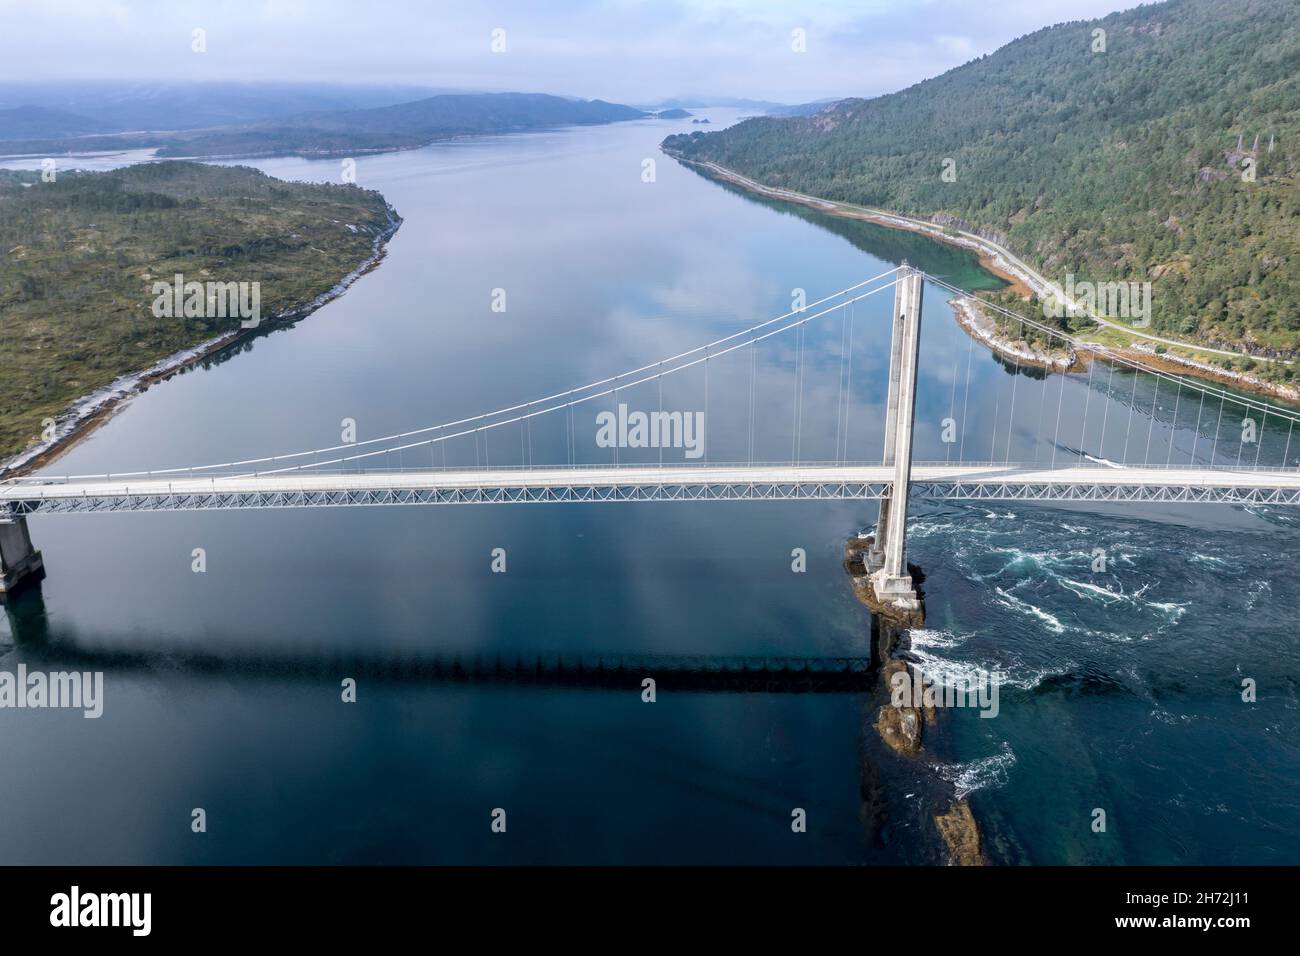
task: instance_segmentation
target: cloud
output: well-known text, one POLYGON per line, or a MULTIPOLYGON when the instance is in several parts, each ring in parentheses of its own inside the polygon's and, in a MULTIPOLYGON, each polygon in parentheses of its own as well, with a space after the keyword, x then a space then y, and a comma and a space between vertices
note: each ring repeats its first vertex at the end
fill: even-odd
POLYGON ((832 96, 874 95, 911 85, 1058 20, 1094 18, 1130 5, 1122 0, 1055 0, 1049 13, 1039 0, 1013 0, 975 5, 965 0, 677 0, 489 0, 474 4, 409 0, 369 5, 352 0, 274 0, 200 3, 189 0, 55 0, 39 3, 0 0, 0 17, 8 26, 0 37, 0 78, 8 82, 48 82, 92 78, 119 80, 256 80, 413 84, 474 89, 542 91, 644 103, 675 95, 740 96, 796 102, 832 96), (207 53, 190 52, 191 32, 200 27, 207 31, 207 53), (494 28, 506 30, 506 53, 492 53, 489 39, 494 28), (790 34, 797 28, 806 32, 807 52, 794 52, 790 34))

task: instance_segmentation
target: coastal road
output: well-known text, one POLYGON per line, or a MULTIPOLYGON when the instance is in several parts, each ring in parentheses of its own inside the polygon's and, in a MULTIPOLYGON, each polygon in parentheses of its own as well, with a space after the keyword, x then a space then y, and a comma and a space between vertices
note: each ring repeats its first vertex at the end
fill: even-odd
MULTIPOLYGON (((1292 364, 1291 360, 1259 356, 1244 352, 1225 350, 1190 342, 1166 338, 1111 320, 1068 300, 1061 289, 1000 244, 964 230, 952 230, 969 246, 977 248, 996 259, 1012 274, 1023 281, 1040 297, 1057 296, 1100 326, 1144 339, 1157 344, 1234 358, 1248 358, 1258 361, 1292 364)), ((891 224, 930 235, 942 241, 952 241, 952 234, 930 222, 909 217, 895 212, 844 202, 827 200, 782 188, 766 186, 716 163, 687 160, 677 157, 681 161, 705 168, 752 191, 780 200, 796 202, 826 211, 848 210, 887 225, 891 224)))

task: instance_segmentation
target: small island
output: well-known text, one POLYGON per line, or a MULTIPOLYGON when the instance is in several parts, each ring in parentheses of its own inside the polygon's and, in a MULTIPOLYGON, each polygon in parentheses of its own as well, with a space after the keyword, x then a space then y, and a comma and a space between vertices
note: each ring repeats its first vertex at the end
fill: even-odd
POLYGON ((0 418, 0 470, 25 465, 94 424, 114 402, 236 340, 305 315, 337 295, 381 257, 384 244, 401 222, 379 193, 354 186, 281 182, 251 168, 211 166, 189 162, 160 162, 91 173, 57 171, 50 182, 38 172, 0 171, 0 362, 5 381, 5 415, 0 418))

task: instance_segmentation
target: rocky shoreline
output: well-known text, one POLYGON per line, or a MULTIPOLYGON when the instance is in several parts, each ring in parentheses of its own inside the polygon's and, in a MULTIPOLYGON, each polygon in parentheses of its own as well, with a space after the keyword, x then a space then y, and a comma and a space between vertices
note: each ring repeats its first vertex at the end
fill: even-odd
MULTIPOLYGON (((911 564, 909 569, 922 601, 921 610, 900 618, 878 604, 872 593, 863 556, 874 542, 870 536, 851 537, 846 544, 844 562, 855 596, 872 611, 872 652, 879 678, 866 706, 867 714, 880 740, 896 759, 916 762, 923 752, 927 735, 933 734, 938 725, 938 712, 935 707, 913 701, 910 705, 894 701, 891 689, 900 674, 911 680, 915 666, 904 655, 908 648, 908 630, 924 625, 923 571, 911 564)), ((949 865, 987 865, 980 828, 967 799, 953 795, 944 805, 931 808, 928 813, 949 865)))
POLYGON ((1099 355, 1122 358, 1131 361, 1140 361, 1144 365, 1177 374, 1184 374, 1237 388, 1243 391, 1280 398, 1291 402, 1300 403, 1300 387, 1265 382, 1252 376, 1229 370, 1190 358, 1169 353, 1157 353, 1153 349, 1134 342, 1126 349, 1100 345, 1090 346, 1090 351, 1099 355))
POLYGON ((0 479, 25 475, 52 462, 107 421, 132 398, 181 371, 197 364, 229 347, 275 328, 287 326, 302 319, 343 294, 354 282, 378 266, 386 255, 386 244, 404 221, 391 205, 387 205, 388 225, 373 237, 371 255, 327 291, 296 307, 263 319, 256 329, 235 329, 161 359, 144 370, 127 374, 73 402, 55 421, 53 437, 42 441, 0 463, 0 479))
POLYGON ((1061 372, 1078 370, 1085 366, 1076 350, 1045 350, 1023 341, 1013 341, 999 336, 994 325, 972 300, 964 298, 955 298, 948 301, 960 326, 971 336, 996 352, 1014 360, 1021 365, 1027 365, 1061 372))
POLYGON ((980 308, 978 300, 955 298, 948 301, 960 326, 971 336, 992 350, 1022 365, 1062 372, 1085 371, 1092 360, 1100 358, 1118 360, 1174 374, 1186 375, 1251 392, 1300 403, 1300 388, 1265 382, 1207 363, 1170 353, 1159 353, 1134 341, 1127 349, 1095 343, 1079 342, 1077 348, 1067 350, 1044 350, 1022 341, 1011 340, 998 335, 992 323, 980 308))

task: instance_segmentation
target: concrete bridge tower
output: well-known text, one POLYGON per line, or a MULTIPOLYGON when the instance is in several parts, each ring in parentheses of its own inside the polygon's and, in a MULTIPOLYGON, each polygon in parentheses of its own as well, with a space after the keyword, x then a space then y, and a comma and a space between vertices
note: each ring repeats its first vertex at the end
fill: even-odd
POLYGON ((917 611, 920 605, 905 560, 905 541, 912 452, 923 288, 923 274, 903 262, 895 289, 883 464, 895 467, 890 493, 881 499, 879 518, 873 544, 866 558, 872 588, 877 601, 905 611, 917 611))
POLYGON ((0 601, 17 589, 24 580, 43 575, 43 564, 41 553, 33 548, 25 517, 8 513, 0 508, 0 601))

